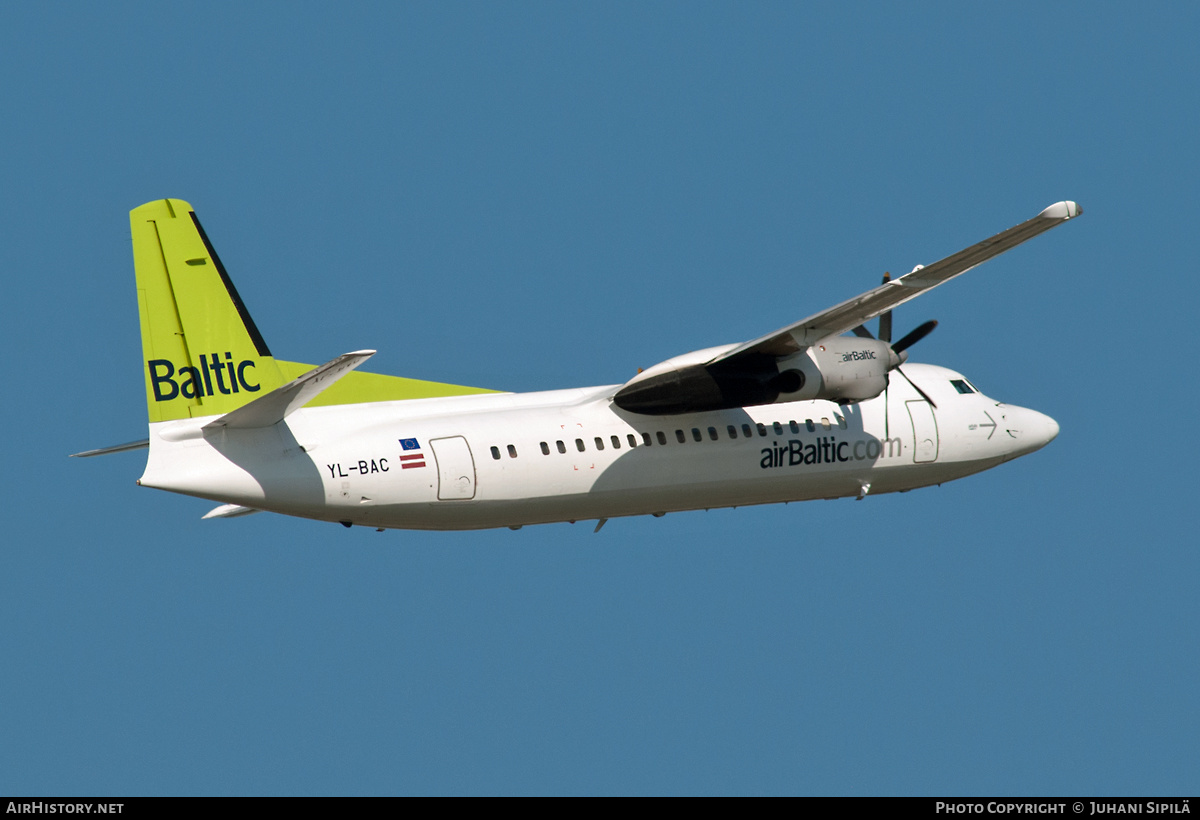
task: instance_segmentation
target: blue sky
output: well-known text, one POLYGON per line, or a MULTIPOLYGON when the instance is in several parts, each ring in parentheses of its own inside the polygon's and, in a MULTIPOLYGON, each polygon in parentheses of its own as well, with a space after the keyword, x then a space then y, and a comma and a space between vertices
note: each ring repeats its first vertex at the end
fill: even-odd
POLYGON ((1200 208, 1197 10, 1193 4, 721 4, 713 3, 57 5, 0 6, 0 204, 6 447, 0 595, 0 794, 550 793, 1161 794, 1195 791, 1200 765, 1196 489, 1190 442, 1197 416, 1194 237, 1200 208), (375 532, 270 516, 201 522, 210 503, 136 488, 141 453, 76 462, 65 454, 144 436, 145 415, 127 211, 166 195, 192 202, 274 353, 318 364, 350 349, 379 348, 370 370, 517 391, 613 383, 673 354, 759 335, 1017 223, 1058 199, 1079 200, 1085 216, 896 311, 897 334, 931 317, 942 324, 912 355, 963 371, 988 395, 1052 414, 1063 432, 1046 450, 973 478, 900 496, 615 520, 595 536, 589 523, 470 533, 375 532))

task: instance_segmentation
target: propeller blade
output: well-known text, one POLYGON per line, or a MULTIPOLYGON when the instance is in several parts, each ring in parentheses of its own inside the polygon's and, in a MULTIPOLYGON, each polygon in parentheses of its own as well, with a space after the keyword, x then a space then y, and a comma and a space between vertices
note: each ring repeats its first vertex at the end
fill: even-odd
MULTIPOLYGON (((890 343, 892 338, 892 313, 890 310, 883 313, 879 316, 879 333, 878 338, 883 341, 890 343)), ((886 284, 891 280, 890 273, 885 272, 882 280, 882 284, 886 284)))
POLYGON ((930 320, 917 327, 897 342, 892 345, 892 349, 898 354, 910 347, 914 344, 922 339, 935 329, 938 323, 936 320, 930 320))
POLYGON ((875 338, 866 327, 862 325, 859 325, 852 329, 852 331, 856 336, 863 338, 873 339, 875 338))

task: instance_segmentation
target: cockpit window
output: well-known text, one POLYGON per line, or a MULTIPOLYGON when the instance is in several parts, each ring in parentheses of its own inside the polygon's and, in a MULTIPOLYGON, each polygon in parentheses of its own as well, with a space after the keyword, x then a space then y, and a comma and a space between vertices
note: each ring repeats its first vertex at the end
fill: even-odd
POLYGON ((962 379, 951 380, 952 387, 953 385, 959 394, 969 394, 977 392, 966 380, 962 379))

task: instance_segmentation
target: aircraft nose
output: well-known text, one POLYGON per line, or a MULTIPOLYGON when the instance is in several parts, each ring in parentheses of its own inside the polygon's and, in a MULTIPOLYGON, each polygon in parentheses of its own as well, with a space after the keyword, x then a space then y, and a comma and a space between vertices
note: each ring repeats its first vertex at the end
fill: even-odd
POLYGON ((1045 441, 1048 443, 1057 437, 1060 431, 1060 427, 1054 419, 1046 415, 1040 414, 1045 426, 1045 441))
POLYGON ((1022 408, 1016 420, 1016 429, 1011 431, 1022 442, 1022 452, 1031 452, 1045 446, 1059 435, 1060 428, 1057 422, 1047 415, 1030 409, 1022 408))

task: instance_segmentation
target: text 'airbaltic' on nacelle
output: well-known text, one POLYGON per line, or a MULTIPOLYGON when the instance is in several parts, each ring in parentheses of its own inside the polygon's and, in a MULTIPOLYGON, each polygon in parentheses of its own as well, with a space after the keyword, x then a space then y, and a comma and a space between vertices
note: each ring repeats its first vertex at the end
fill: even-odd
POLYGON ((836 336, 827 338, 799 353, 778 362, 779 371, 786 372, 794 369, 804 375, 804 387, 796 393, 787 395, 785 401, 819 399, 838 401, 843 403, 866 400, 880 395, 888 386, 888 372, 902 363, 902 358, 895 353, 887 342, 848 336, 836 336))

